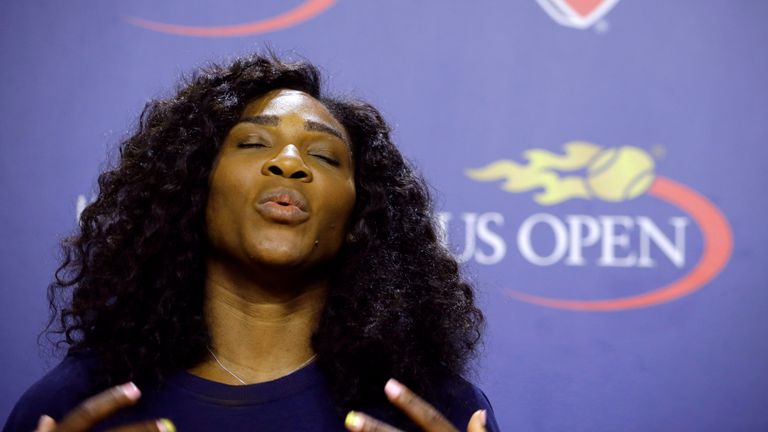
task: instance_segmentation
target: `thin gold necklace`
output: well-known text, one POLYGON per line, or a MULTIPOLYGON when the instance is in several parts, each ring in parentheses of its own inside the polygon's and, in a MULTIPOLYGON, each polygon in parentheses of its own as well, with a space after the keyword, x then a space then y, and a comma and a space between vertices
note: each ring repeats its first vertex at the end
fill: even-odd
MULTIPOLYGON (((228 368, 220 361, 211 348, 207 345, 207 349, 219 367, 237 380, 243 385, 248 385, 248 383, 228 368)), ((289 375, 303 368, 317 358, 317 354, 313 354, 310 358, 294 369, 284 375, 289 375)))

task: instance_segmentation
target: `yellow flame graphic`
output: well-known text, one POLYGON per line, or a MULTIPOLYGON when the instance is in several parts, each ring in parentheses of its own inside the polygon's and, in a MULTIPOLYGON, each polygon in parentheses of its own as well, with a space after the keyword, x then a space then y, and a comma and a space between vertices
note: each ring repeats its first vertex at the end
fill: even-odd
POLYGON ((654 159, 642 149, 630 146, 604 149, 592 143, 581 141, 572 141, 563 145, 565 155, 560 155, 541 149, 526 150, 523 154, 528 163, 522 164, 509 160, 498 160, 482 168, 466 170, 470 178, 481 181, 506 180, 500 187, 506 191, 516 193, 541 188, 544 190, 534 195, 534 200, 541 205, 553 205, 575 198, 590 199, 594 198, 612 202, 617 202, 632 199, 644 193, 654 181, 654 159))

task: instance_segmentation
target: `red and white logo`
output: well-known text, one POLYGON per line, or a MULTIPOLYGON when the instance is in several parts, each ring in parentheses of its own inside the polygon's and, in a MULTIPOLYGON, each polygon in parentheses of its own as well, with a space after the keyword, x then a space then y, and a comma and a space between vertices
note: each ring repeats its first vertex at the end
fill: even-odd
POLYGON ((580 29, 585 29, 590 27, 604 17, 620 0, 536 0, 540 5, 555 21, 564 26, 580 29))
POLYGON ((193 37, 210 37, 214 38, 246 36, 280 30, 294 26, 313 18, 332 6, 338 0, 304 0, 302 3, 291 9, 275 16, 260 20, 228 25, 212 26, 196 26, 161 22, 133 16, 125 17, 126 21, 133 25, 157 32, 193 37))

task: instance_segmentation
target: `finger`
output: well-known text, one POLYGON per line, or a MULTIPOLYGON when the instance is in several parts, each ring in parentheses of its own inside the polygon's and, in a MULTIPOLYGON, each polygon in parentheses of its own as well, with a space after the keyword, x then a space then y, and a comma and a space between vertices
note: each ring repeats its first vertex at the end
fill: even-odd
POLYGON ((60 423, 56 431, 69 432, 83 432, 89 430, 97 423, 120 409, 134 404, 139 398, 141 394, 139 390, 133 383, 130 382, 122 385, 113 387, 88 399, 82 403, 65 417, 60 423))
POLYGON ((350 411, 347 415, 345 421, 345 425, 347 429, 353 432, 403 432, 398 429, 367 415, 354 411, 350 411))
POLYGON ((485 410, 477 410, 472 416, 469 421, 467 428, 467 432, 487 432, 485 427, 487 418, 487 414, 485 410))
POLYGON ((47 415, 42 415, 39 420, 36 428, 34 432, 52 432, 56 429, 56 424, 55 420, 51 417, 47 415))
POLYGON ((136 423, 108 430, 108 432, 176 432, 175 426, 168 418, 164 418, 154 421, 149 421, 140 423, 136 423))
POLYGON ((394 379, 390 379, 385 386, 385 393, 390 401, 404 412, 419 426, 426 431, 430 432, 457 431, 455 427, 437 410, 406 387, 394 379))

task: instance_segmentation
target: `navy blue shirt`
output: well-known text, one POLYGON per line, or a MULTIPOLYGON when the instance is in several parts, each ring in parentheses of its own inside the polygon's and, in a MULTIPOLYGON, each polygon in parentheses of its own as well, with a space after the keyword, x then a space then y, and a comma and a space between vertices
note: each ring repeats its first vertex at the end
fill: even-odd
MULTIPOLYGON (((233 386, 205 380, 182 370, 168 377, 161 387, 146 386, 142 389, 142 397, 136 405, 121 411, 98 426, 96 430, 142 421, 166 417, 174 422, 179 432, 196 431, 344 431, 344 415, 335 406, 327 383, 319 368, 313 363, 291 374, 273 381, 243 386, 233 386)), ((17 403, 2 432, 20 431, 27 432, 34 430, 41 415, 46 413, 58 421, 81 402, 95 393, 91 383, 92 358, 70 355, 48 374, 30 388, 17 403)), ((479 388, 460 378, 442 384, 439 394, 452 396, 443 400, 429 401, 460 430, 465 430, 470 417, 478 408, 487 410, 487 430, 499 431, 489 401, 479 388)), ((419 430, 400 413, 387 403, 380 406, 362 407, 358 410, 405 430, 419 430)))

